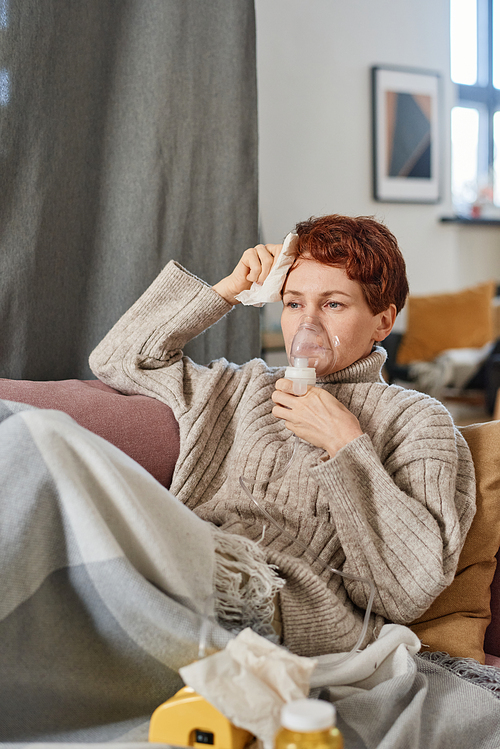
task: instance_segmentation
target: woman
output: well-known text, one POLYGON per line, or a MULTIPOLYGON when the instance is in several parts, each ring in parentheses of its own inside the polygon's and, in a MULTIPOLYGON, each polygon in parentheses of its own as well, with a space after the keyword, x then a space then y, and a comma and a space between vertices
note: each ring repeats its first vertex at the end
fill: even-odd
POLYGON ((381 375, 386 353, 375 345, 388 335, 408 292, 404 262, 394 236, 384 226, 370 218, 350 218, 333 215, 298 224, 298 254, 284 285, 282 328, 288 352, 302 314, 315 315, 339 341, 337 361, 303 397, 294 396, 282 370, 269 368, 258 358, 239 367, 221 359, 204 368, 182 356, 182 346, 230 311, 239 293, 267 277, 281 246, 259 245, 246 251, 232 274, 211 288, 172 261, 92 353, 91 368, 102 381, 124 392, 150 394, 171 406, 180 425, 180 454, 170 489, 178 500, 211 525, 216 551, 216 610, 223 625, 236 628, 251 624, 264 632, 271 622, 286 646, 298 654, 310 656, 351 649, 358 639, 369 594, 368 583, 339 577, 329 567, 375 583, 376 592, 366 642, 375 637, 385 620, 407 624, 424 612, 440 592, 452 581, 461 548, 474 513, 474 473, 468 448, 443 405, 422 394, 387 385, 381 375), (259 505, 287 531, 283 534, 243 492, 237 479, 244 475, 259 505), (282 477, 272 480, 291 456, 296 434, 301 440, 293 461, 282 477))

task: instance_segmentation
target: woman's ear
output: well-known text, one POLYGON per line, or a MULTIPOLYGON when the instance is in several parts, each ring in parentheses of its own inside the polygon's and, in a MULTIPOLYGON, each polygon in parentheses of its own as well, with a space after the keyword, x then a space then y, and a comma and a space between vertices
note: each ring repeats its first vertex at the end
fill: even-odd
POLYGON ((374 340, 378 342, 383 341, 390 333, 394 325, 397 314, 397 310, 395 305, 391 304, 388 309, 378 314, 379 322, 374 333, 374 340))

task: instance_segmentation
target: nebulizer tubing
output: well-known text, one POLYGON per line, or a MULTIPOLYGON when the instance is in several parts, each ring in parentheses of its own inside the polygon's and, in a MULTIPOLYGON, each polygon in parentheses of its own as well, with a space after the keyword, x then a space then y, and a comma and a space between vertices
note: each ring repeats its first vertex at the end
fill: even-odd
MULTIPOLYGON (((301 320, 290 350, 289 359, 291 366, 285 371, 285 377, 293 380, 294 395, 304 395, 307 391, 307 386, 316 384, 316 373, 323 374, 332 370, 336 360, 336 350, 340 340, 335 336, 332 340, 317 318, 308 317, 301 320)), ((239 483, 245 493, 267 519, 291 542, 298 545, 326 570, 349 580, 354 580, 367 585, 370 590, 361 632, 356 643, 351 650, 335 662, 335 666, 345 663, 359 651, 367 633, 376 589, 372 580, 341 571, 329 565, 297 537, 293 536, 259 503, 252 493, 249 487, 264 486, 283 477, 293 462, 301 439, 296 435, 292 454, 284 468, 264 481, 259 481, 240 476, 239 483)))

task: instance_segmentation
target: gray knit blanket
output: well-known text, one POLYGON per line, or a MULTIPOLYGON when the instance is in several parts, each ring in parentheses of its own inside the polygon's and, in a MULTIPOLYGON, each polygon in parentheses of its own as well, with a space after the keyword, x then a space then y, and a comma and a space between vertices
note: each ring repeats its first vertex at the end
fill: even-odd
MULTIPOLYGON (((93 435, 82 441, 68 416, 55 412, 41 420, 39 410, 0 400, 0 587, 0 741, 3 746, 85 744, 113 743, 125 749, 147 746, 148 723, 153 710, 183 686, 177 669, 198 658, 201 630, 208 650, 222 648, 231 635, 205 616, 211 591, 202 569, 213 564, 212 540, 202 520, 194 538, 189 531, 192 514, 181 504, 164 512, 165 490, 152 479, 138 507, 133 504, 130 490, 140 469, 129 458, 93 435), (51 421, 70 435, 63 445, 49 428, 51 421), (94 482, 102 467, 106 488, 94 482), (109 449, 118 471, 110 470, 109 449)), ((439 655, 430 657, 413 656, 406 674, 340 699, 327 686, 317 696, 335 701, 346 749, 441 749, 450 748, 500 749, 500 670, 439 655)), ((141 486, 149 479, 141 474, 141 486)))
POLYGON ((143 728, 155 708, 184 685, 177 670, 198 657, 201 630, 209 651, 226 645, 230 633, 205 618, 212 595, 214 555, 210 527, 177 501, 165 502, 173 496, 124 454, 100 438, 78 427, 67 415, 0 401, 0 715, 0 742, 94 742, 115 740, 132 735, 138 727, 141 740, 148 737, 143 728))

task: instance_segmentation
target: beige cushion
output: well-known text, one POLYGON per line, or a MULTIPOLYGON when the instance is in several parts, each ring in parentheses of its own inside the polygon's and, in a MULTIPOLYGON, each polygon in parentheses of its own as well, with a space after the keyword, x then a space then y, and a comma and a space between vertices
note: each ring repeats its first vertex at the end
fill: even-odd
POLYGON ((422 651, 444 651, 453 656, 470 657, 484 663, 485 659, 484 646, 485 633, 491 618, 490 607, 490 589, 496 569, 496 554, 500 547, 500 420, 467 426, 460 428, 471 450, 476 472, 477 498, 477 510, 460 556, 457 572, 452 584, 436 599, 426 613, 410 627, 423 642, 422 651))
POLYGON ((496 284, 492 281, 454 293, 423 296, 409 296, 407 308, 407 327, 397 354, 397 363, 406 364, 416 361, 430 361, 447 349, 462 348, 480 348, 493 339, 493 308, 492 301, 496 288, 496 284))

